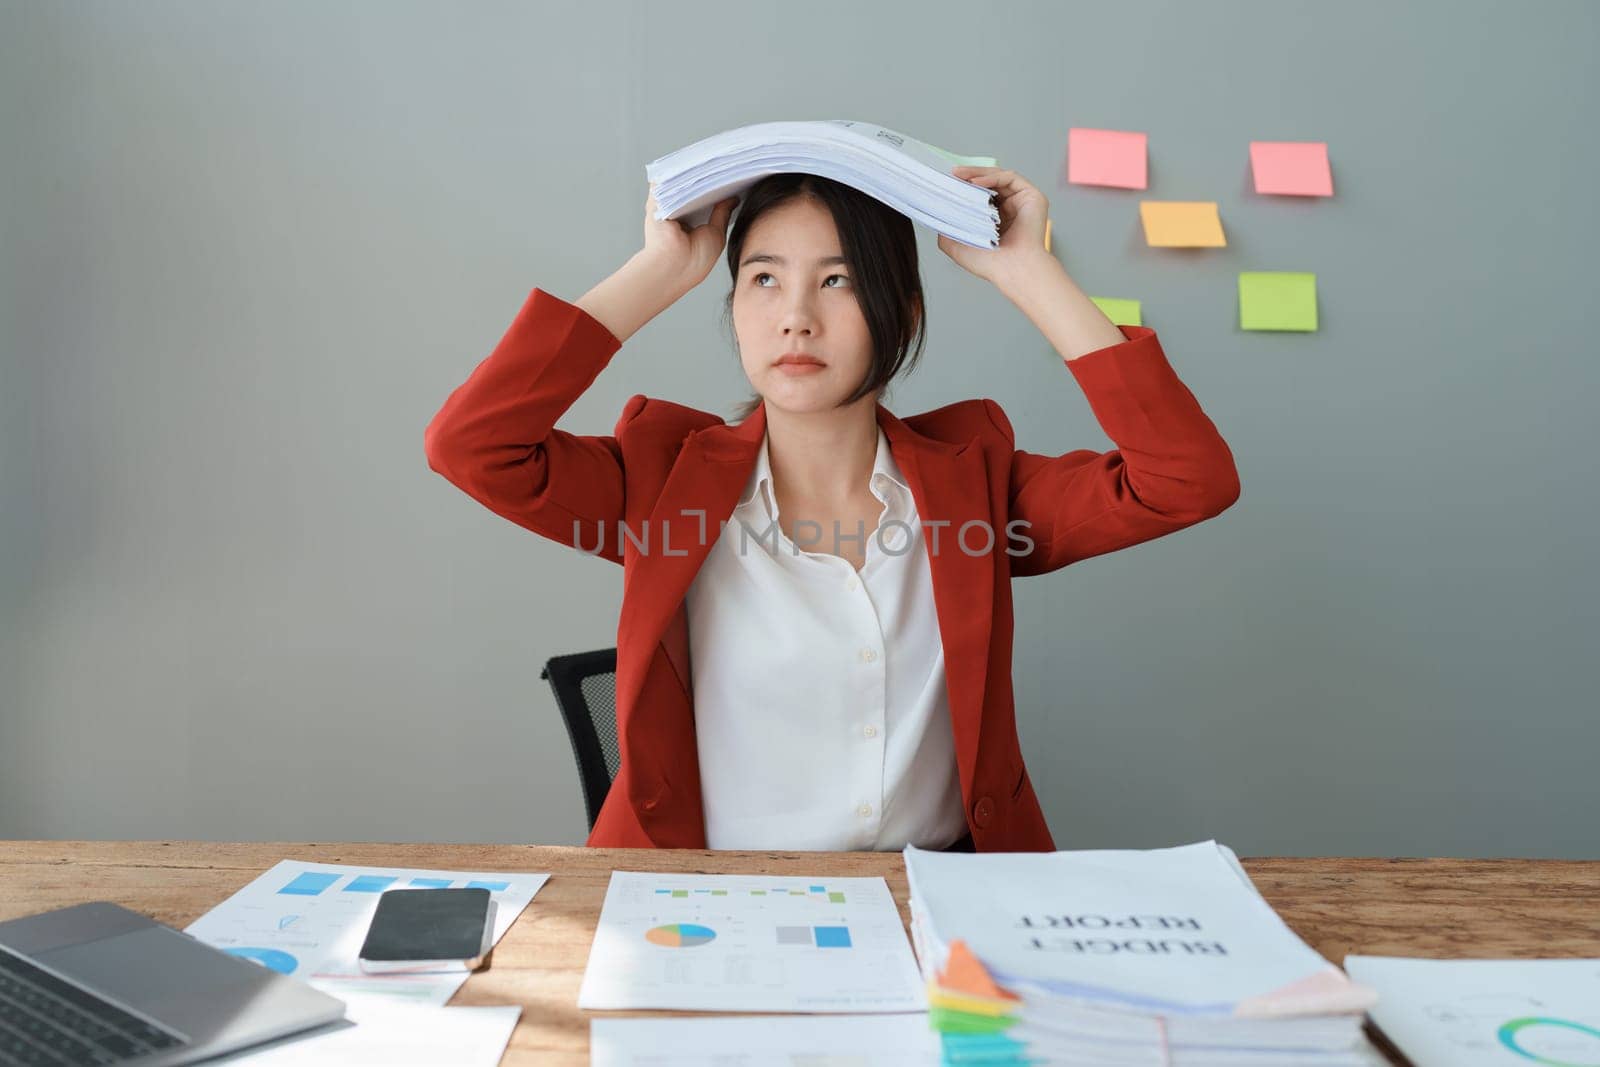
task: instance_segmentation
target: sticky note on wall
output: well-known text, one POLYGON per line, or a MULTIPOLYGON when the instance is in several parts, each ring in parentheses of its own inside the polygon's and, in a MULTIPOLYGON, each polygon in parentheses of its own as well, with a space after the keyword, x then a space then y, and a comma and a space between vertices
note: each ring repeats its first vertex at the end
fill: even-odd
POLYGON ((1094 302, 1113 324, 1120 325, 1142 326, 1142 309, 1140 300, 1117 298, 1091 297, 1094 302))
POLYGON ((1316 279, 1313 273, 1285 272, 1241 272, 1239 276, 1240 325, 1243 330, 1266 331, 1316 331, 1318 327, 1316 279))
POLYGON ((1181 202, 1141 201, 1140 213, 1148 246, 1155 247, 1225 247, 1226 241, 1215 202, 1181 202))
POLYGON ((1334 195, 1326 142, 1250 142, 1250 153, 1256 193, 1269 194, 1328 197, 1334 195))
POLYGON ((1068 183, 1144 190, 1147 186, 1147 135, 1139 132, 1078 128, 1070 128, 1068 136, 1068 183))

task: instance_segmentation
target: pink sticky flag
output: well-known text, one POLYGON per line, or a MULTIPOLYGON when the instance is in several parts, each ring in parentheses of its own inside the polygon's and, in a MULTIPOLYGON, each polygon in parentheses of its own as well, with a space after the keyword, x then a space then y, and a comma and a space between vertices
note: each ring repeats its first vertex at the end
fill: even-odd
POLYGON ((1070 128, 1068 150, 1068 182, 1073 184, 1103 186, 1141 190, 1147 188, 1147 137, 1146 133, 1078 128, 1070 128))
POLYGON ((1325 197, 1334 195, 1326 142, 1250 142, 1250 153, 1256 193, 1325 197))

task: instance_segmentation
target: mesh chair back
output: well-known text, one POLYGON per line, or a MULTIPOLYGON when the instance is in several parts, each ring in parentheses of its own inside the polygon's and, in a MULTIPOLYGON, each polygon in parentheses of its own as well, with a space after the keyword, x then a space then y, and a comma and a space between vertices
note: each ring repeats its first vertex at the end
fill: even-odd
POLYGON ((619 766, 619 749, 616 724, 615 691, 616 647, 552 657, 541 672, 541 677, 550 683, 571 741, 584 795, 588 826, 592 830, 619 766))

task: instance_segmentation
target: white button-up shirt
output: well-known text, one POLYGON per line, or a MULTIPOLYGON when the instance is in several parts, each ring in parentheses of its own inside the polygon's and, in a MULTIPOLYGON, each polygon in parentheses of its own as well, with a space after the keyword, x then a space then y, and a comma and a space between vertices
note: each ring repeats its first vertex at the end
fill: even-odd
MULTIPOLYGON (((707 845, 715 849, 899 850, 907 844, 944 849, 966 832, 930 568, 916 505, 880 427, 870 491, 884 503, 876 530, 839 530, 839 541, 863 533, 866 559, 859 573, 846 558, 800 548, 781 531, 765 436, 746 489, 686 593, 695 720, 707 845)), ((801 528, 800 538, 817 548, 834 546, 835 531, 801 528)))

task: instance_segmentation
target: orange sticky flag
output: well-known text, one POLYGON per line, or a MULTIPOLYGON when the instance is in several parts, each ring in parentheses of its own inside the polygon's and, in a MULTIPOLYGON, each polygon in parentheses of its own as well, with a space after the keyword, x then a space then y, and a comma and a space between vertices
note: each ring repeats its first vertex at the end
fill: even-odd
POLYGON ((1148 245, 1152 247, 1226 247, 1226 241, 1216 202, 1175 202, 1141 201, 1140 214, 1148 245))
POLYGON ((984 966, 971 952, 962 940, 957 939, 951 942, 944 970, 939 976, 939 984, 941 988, 969 996, 998 1000, 1018 1000, 1017 996, 1003 989, 997 984, 984 966))

